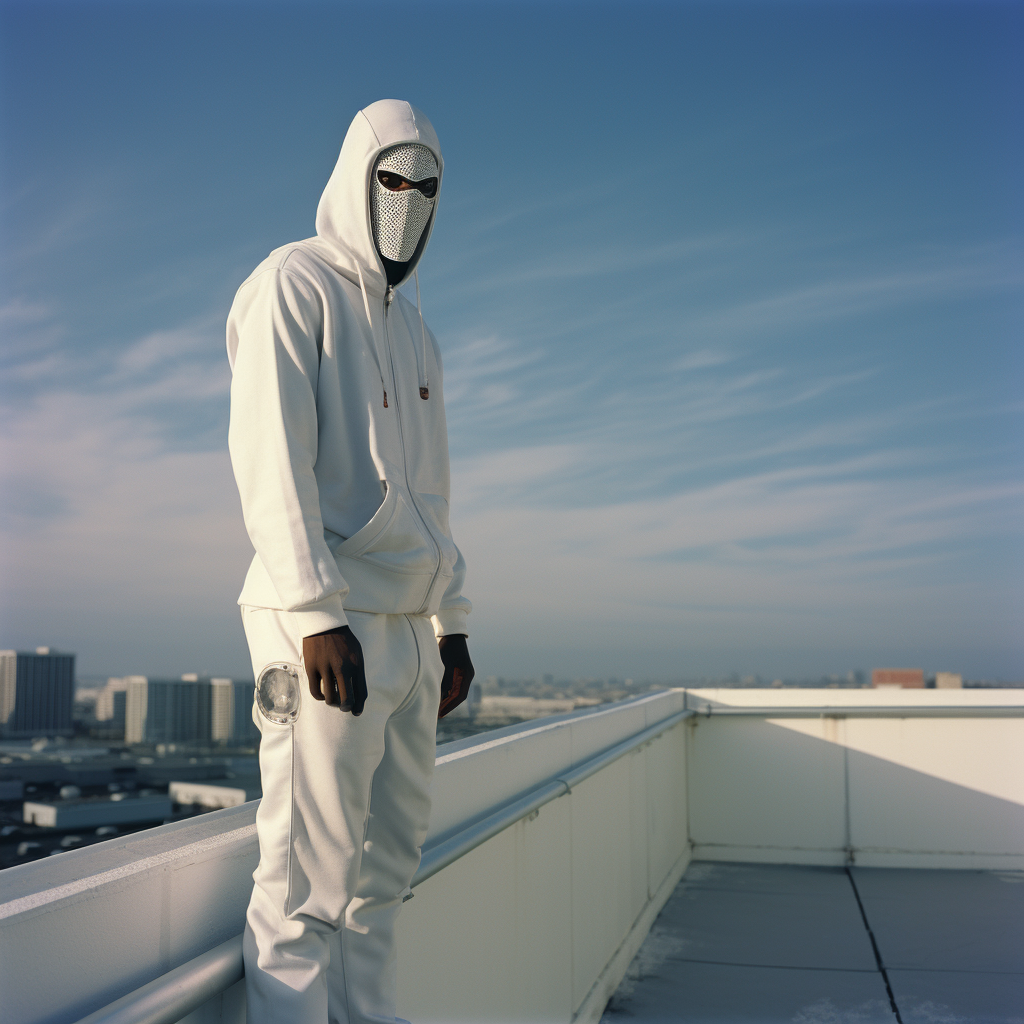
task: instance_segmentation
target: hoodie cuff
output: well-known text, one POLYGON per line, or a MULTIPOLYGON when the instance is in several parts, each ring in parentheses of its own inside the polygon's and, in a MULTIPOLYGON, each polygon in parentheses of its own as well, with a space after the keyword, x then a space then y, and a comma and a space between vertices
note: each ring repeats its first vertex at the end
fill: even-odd
POLYGON ((306 637, 348 624, 343 604, 343 598, 339 593, 335 593, 313 604, 294 610, 289 613, 297 624, 299 636, 306 637))
POLYGON ((467 620, 467 612, 460 608, 440 610, 437 614, 433 615, 431 619, 436 637, 456 634, 469 635, 467 620))

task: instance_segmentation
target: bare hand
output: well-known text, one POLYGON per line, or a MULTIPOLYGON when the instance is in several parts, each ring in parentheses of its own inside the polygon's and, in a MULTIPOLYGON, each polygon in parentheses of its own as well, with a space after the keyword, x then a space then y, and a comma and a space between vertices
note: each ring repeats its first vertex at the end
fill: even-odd
POLYGON ((445 669, 441 687, 441 697, 438 718, 442 718, 460 704, 466 700, 475 672, 468 650, 467 637, 461 634, 444 635, 438 639, 439 652, 445 669))
POLYGON ((367 696, 367 690, 361 646, 349 626, 346 625, 303 638, 303 660, 311 694, 316 699, 358 716, 362 713, 367 696))

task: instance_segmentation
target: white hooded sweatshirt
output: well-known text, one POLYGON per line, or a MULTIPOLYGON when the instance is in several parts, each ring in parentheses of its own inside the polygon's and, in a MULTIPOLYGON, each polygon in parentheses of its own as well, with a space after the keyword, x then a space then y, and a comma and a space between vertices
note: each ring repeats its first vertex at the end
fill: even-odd
MULTIPOLYGON (((465 633, 470 603, 460 595, 466 566, 451 537, 449 525, 449 463, 440 353, 417 308, 389 287, 373 240, 369 200, 372 168, 381 150, 402 143, 419 143, 433 151, 441 177, 443 162, 436 134, 424 115, 405 101, 381 100, 360 111, 351 124, 316 215, 317 236, 276 249, 239 288, 227 321, 227 345, 232 374, 229 447, 247 529, 256 551, 239 599, 241 605, 287 610, 300 618, 300 633, 307 636, 347 623, 345 610, 432 615, 436 634, 465 633)), ((404 280, 408 280, 428 242, 437 201, 404 280)))

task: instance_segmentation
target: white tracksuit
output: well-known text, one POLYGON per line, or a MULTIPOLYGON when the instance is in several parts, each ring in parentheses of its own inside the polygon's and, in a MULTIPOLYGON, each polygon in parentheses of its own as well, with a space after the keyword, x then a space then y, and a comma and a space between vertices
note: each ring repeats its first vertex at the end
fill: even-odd
MULTIPOLYGON (((388 286, 372 237, 368 191, 373 165, 381 150, 407 141, 428 146, 443 173, 440 149, 430 121, 407 103, 386 99, 356 114, 316 214, 317 236, 272 252, 239 289, 228 320, 227 337, 232 374, 229 445, 247 529, 256 551, 239 599, 255 674, 274 662, 300 665, 302 638, 349 622, 363 649, 369 698, 359 719, 310 697, 302 670, 300 710, 294 724, 280 725, 254 712, 262 734, 260 762, 264 793, 257 817, 261 859, 247 918, 245 961, 250 1024, 348 1024, 395 1021, 393 927, 402 894, 414 874, 427 825, 441 665, 434 635, 465 633, 470 603, 460 595, 466 568, 448 526, 449 470, 439 351, 417 308, 388 286)), ((409 268, 410 274, 430 237, 433 215, 409 268)))

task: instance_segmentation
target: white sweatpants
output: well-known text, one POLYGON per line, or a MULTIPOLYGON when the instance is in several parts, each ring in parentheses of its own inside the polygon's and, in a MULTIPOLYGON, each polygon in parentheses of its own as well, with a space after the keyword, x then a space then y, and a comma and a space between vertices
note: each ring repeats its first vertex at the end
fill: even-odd
MULTIPOLYGON (((247 916, 244 949, 248 1024, 394 1024, 396 1017, 396 961, 393 930, 403 895, 417 869, 428 823, 442 665, 430 620, 426 617, 348 612, 351 627, 363 649, 368 696, 360 718, 311 697, 304 670, 300 670, 300 711, 293 725, 276 724, 253 709, 262 736, 259 755, 263 795, 257 814, 260 860, 247 916)), ((243 607, 243 621, 257 680, 264 666, 279 661, 299 666, 302 641, 288 612, 243 607)))

